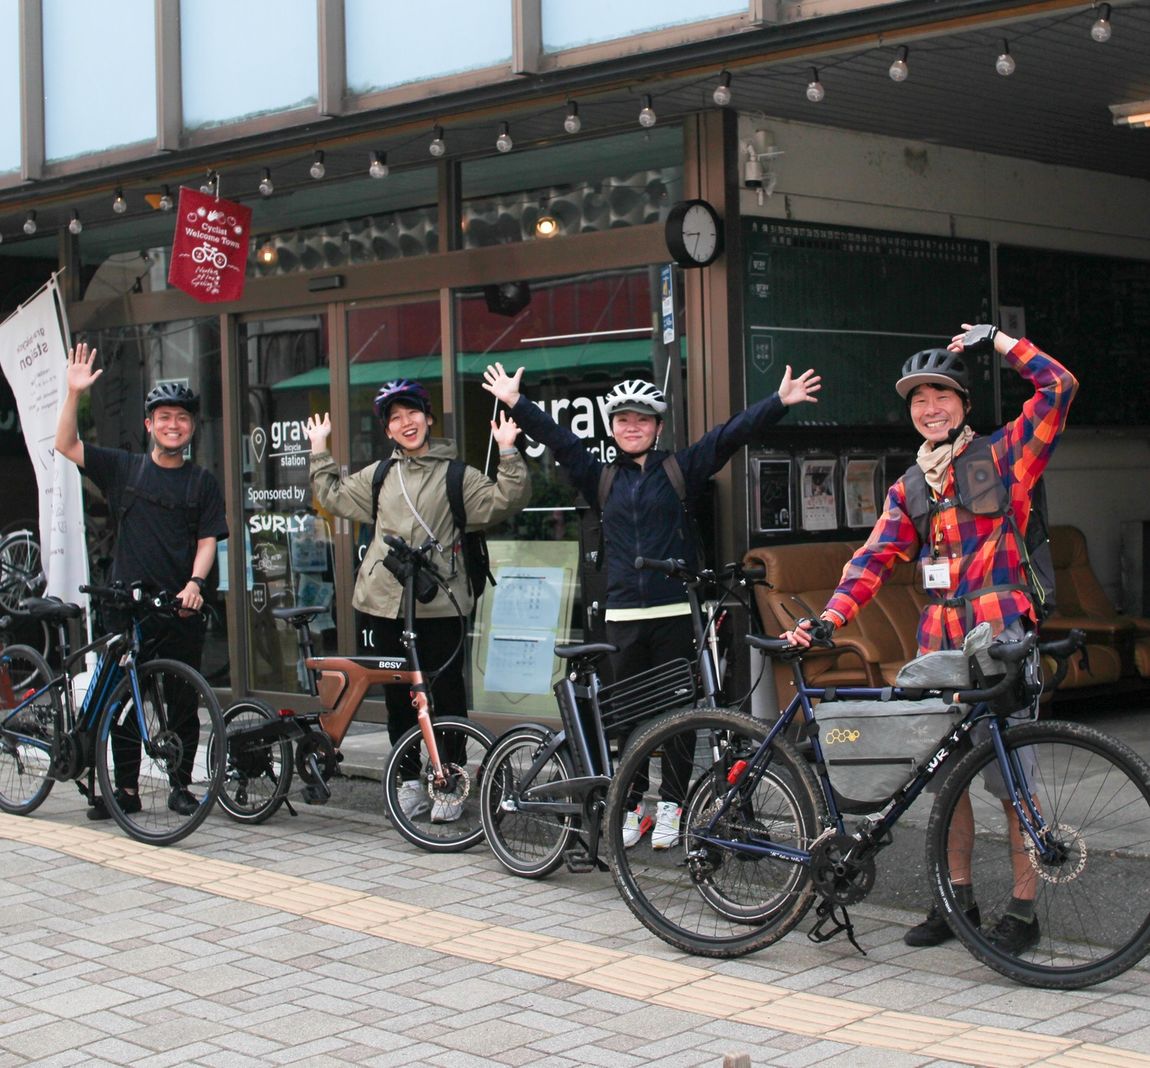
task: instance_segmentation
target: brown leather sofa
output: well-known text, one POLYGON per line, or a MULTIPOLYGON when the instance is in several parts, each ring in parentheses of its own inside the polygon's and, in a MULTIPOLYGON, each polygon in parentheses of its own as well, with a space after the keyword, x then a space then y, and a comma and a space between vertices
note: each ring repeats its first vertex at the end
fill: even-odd
MULTIPOLYGON (((1055 566, 1058 610, 1043 626, 1043 634, 1058 638, 1077 626, 1087 632, 1087 668, 1074 656, 1061 689, 1065 691, 1115 683, 1121 676, 1150 677, 1150 622, 1117 615, 1089 566, 1084 536, 1076 528, 1058 526, 1051 530, 1052 552, 1055 566)), ((821 684, 891 685, 899 668, 917 654, 917 624, 926 596, 919 584, 915 564, 899 563, 870 605, 835 636, 836 650, 812 654, 803 664, 809 681, 821 684)), ((763 565, 772 589, 756 587, 757 606, 765 632, 779 634, 801 616, 820 612, 840 579, 843 568, 861 541, 855 540, 756 547, 746 553, 746 563, 763 565)), ((775 665, 775 684, 780 707, 785 706, 794 690, 790 667, 775 665)))

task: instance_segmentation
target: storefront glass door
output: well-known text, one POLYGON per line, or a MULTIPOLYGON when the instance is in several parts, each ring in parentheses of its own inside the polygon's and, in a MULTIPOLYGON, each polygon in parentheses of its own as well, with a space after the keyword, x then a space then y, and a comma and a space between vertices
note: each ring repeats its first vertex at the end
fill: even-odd
POLYGON ((255 690, 298 691, 296 631, 273 617, 272 608, 290 605, 322 605, 328 610, 314 618, 312 628, 317 650, 333 652, 337 649, 335 560, 331 525, 315 513, 309 479, 310 444, 303 425, 310 414, 329 412, 331 405, 328 328, 325 314, 305 315, 241 322, 238 341, 241 400, 242 529, 232 532, 236 551, 243 551, 245 594, 241 614, 247 639, 247 682, 255 690))

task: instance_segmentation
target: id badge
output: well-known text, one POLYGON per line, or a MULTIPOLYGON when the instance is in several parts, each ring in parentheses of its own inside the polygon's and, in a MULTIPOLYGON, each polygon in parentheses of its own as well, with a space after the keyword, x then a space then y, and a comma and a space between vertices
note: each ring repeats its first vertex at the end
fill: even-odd
POLYGON ((948 563, 944 562, 923 563, 923 588, 929 590, 936 589, 950 589, 950 572, 948 563))

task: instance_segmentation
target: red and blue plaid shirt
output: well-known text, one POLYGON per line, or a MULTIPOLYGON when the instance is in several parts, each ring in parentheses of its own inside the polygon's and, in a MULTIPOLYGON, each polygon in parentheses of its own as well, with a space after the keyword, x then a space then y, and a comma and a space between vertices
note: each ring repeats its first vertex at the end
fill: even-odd
MULTIPOLYGON (((883 512, 864 545, 853 555, 826 607, 849 621, 876 594, 897 561, 936 559, 949 564, 950 589, 940 592, 948 600, 970 599, 954 607, 933 601, 923 609, 917 633, 920 652, 960 647, 971 617, 974 624, 987 620, 996 634, 1021 616, 1035 620, 1017 539, 1011 535, 1005 517, 979 517, 953 504, 932 516, 932 545, 924 545, 908 510, 904 482, 901 477, 889 490, 883 512), (989 590, 975 598, 968 595, 989 590)), ((991 455, 1009 495, 1009 506, 1020 531, 1025 533, 1029 519, 1032 489, 1045 468, 1066 421, 1078 384, 1073 374, 1024 338, 1003 359, 1036 386, 1034 395, 1026 401, 1019 417, 991 435, 991 455)), ((953 465, 947 471, 943 497, 953 501, 956 496, 953 465)))

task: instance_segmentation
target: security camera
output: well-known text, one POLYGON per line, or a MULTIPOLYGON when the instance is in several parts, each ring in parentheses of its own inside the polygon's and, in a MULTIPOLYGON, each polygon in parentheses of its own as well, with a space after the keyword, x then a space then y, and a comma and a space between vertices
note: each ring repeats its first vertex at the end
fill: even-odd
POLYGON ((744 163, 743 178, 745 187, 749 189, 761 189, 764 179, 764 173, 760 157, 755 145, 748 142, 745 147, 746 158, 744 163))

